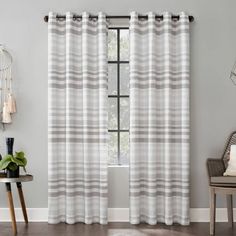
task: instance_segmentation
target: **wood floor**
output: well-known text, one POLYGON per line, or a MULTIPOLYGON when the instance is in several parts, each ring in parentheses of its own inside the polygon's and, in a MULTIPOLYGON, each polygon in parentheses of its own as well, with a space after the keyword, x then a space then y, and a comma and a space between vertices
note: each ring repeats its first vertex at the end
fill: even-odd
MULTIPOLYGON (((155 236, 181 236, 205 236, 209 235, 209 223, 193 223, 189 226, 180 226, 176 225, 172 226, 168 226, 161 224, 154 226, 150 226, 145 224, 141 224, 137 226, 131 225, 128 223, 109 223, 108 225, 104 226, 97 224, 90 225, 80 224, 71 225, 63 224, 53 225, 49 225, 46 223, 29 223, 28 227, 25 226, 24 223, 18 223, 18 232, 17 236, 155 236)), ((236 223, 235 225, 235 229, 230 228, 227 223, 216 223, 216 236, 229 236, 236 235, 236 223)), ((10 223, 0 223, 0 236, 13 236, 11 225, 10 223)))

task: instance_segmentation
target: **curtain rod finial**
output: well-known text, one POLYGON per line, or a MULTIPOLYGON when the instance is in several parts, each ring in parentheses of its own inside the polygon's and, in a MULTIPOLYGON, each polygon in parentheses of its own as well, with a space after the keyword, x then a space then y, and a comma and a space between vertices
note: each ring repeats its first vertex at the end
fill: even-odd
POLYGON ((48 18, 47 14, 44 18, 44 21, 47 22, 48 22, 48 18))
POLYGON ((193 16, 189 16, 189 21, 192 22, 194 21, 194 17, 193 16))

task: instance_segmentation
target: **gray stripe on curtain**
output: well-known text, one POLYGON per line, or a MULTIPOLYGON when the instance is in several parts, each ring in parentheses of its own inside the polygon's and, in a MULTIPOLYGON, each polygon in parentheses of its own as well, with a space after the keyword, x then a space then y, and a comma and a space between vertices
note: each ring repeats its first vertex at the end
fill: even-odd
POLYGON ((130 28, 130 147, 130 223, 135 224, 142 222, 150 224, 155 224, 161 222, 170 225, 174 223, 185 225, 189 224, 189 22, 188 17, 185 13, 181 13, 179 21, 175 21, 171 20, 171 14, 166 12, 163 21, 156 21, 154 13, 148 13, 148 20, 139 20, 136 12, 131 13, 130 28))
POLYGON ((97 21, 89 20, 88 13, 83 13, 81 21, 73 20, 71 12, 66 14, 66 20, 60 20, 56 19, 56 14, 50 12, 49 16, 48 33, 49 47, 48 57, 49 61, 48 68, 49 81, 48 98, 48 159, 49 169, 48 176, 49 182, 48 186, 49 190, 48 202, 49 208, 49 223, 53 223, 66 222, 70 224, 78 222, 107 224, 107 137, 107 85, 108 81, 107 74, 107 25, 105 15, 100 13, 97 21))

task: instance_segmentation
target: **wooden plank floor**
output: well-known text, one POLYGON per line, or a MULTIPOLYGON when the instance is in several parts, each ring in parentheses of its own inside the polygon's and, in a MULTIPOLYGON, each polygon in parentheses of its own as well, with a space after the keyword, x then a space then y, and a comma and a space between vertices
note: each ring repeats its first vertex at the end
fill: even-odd
MULTIPOLYGON (((17 236, 159 236, 194 236, 192 235, 201 236, 205 236, 209 235, 209 223, 193 223, 189 226, 182 226, 176 225, 172 226, 168 226, 161 224, 155 226, 151 226, 144 224, 142 224, 135 226, 128 223, 109 223, 108 225, 104 226, 98 224, 88 225, 82 224, 68 225, 66 224, 50 225, 46 223, 29 223, 28 227, 23 224, 25 223, 18 223, 18 232, 17 236)), ((227 223, 216 223, 216 236, 231 236, 236 235, 236 223, 235 226, 235 230, 230 228, 227 223)), ((13 236, 11 225, 10 223, 0 223, 0 236, 13 236)))

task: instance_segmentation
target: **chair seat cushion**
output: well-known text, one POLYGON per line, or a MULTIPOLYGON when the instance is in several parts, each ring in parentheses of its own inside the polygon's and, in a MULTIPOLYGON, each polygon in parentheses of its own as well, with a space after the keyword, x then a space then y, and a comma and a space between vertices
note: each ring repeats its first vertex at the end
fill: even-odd
POLYGON ((215 177, 211 177, 210 180, 211 184, 224 184, 228 185, 229 184, 236 185, 236 176, 217 176, 215 177))

